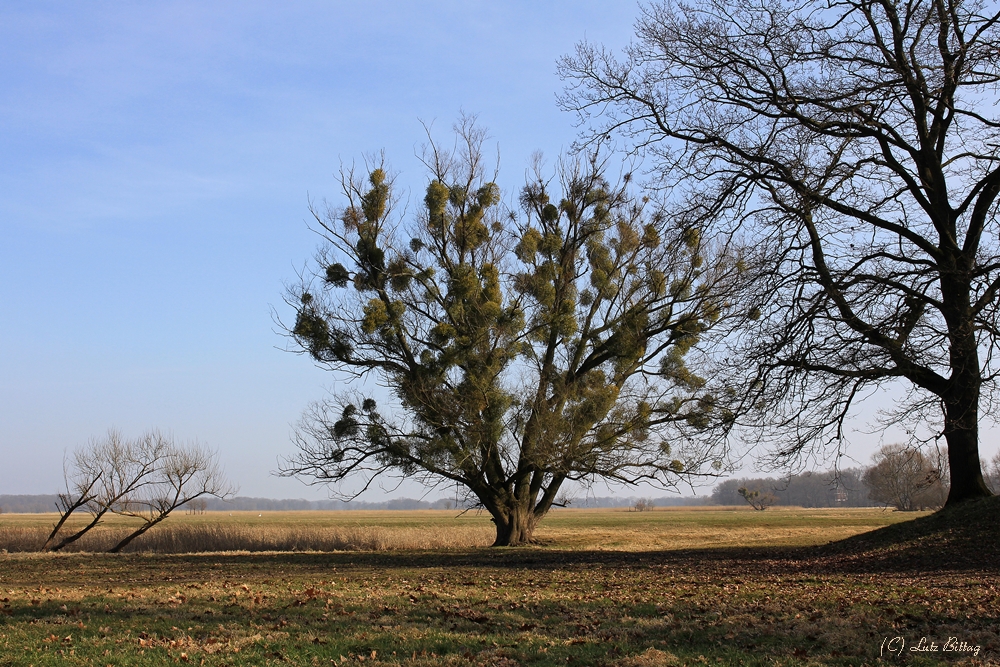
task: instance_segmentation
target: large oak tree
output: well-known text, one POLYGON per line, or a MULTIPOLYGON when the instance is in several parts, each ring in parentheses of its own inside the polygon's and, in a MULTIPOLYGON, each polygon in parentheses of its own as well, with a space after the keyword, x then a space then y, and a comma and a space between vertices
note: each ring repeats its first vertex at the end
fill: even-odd
POLYGON ((564 163, 557 179, 560 193, 539 173, 521 190, 516 211, 504 206, 498 186, 486 173, 482 152, 483 132, 467 119, 458 126, 457 147, 452 153, 431 145, 425 156, 430 181, 414 215, 405 217, 396 212, 392 179, 382 163, 369 161, 363 173, 343 172, 344 207, 315 210, 315 229, 324 239, 313 276, 292 290, 289 301, 298 312, 290 332, 298 345, 322 366, 352 378, 345 391, 308 409, 297 434, 298 453, 284 464, 282 472, 324 483, 373 479, 385 473, 456 485, 493 516, 497 545, 525 544, 569 480, 671 485, 689 475, 712 471, 722 456, 709 446, 705 433, 728 419, 721 396, 685 363, 702 336, 725 316, 727 293, 743 267, 731 250, 704 237, 698 227, 633 194, 629 177, 618 186, 609 183, 597 158, 564 163))
POLYGON ((560 63, 569 86, 561 103, 595 122, 595 137, 617 131, 654 156, 665 179, 696 181, 717 226, 738 225, 745 235, 755 234, 774 259, 770 278, 760 282, 759 325, 746 336, 743 350, 757 370, 747 397, 768 407, 766 416, 793 435, 777 452, 779 458, 799 455, 807 445, 840 439, 844 420, 856 401, 877 386, 902 380, 912 389, 894 415, 911 427, 921 414, 947 443, 951 475, 949 503, 990 495, 980 469, 978 429, 982 407, 991 405, 997 372, 1000 247, 996 215, 1000 176, 1000 126, 995 115, 1000 53, 997 9, 976 0, 833 0, 825 2, 774 0, 704 0, 693 3, 658 3, 645 6, 636 24, 637 38, 620 57, 587 43, 560 63))

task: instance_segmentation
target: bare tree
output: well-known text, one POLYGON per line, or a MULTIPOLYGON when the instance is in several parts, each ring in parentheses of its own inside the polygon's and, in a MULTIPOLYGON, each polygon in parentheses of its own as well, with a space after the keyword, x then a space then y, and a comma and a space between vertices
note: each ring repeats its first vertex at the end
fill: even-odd
POLYGON ((69 461, 64 461, 65 492, 60 494, 57 504, 60 515, 41 551, 57 551, 74 542, 100 523, 105 514, 112 513, 127 498, 153 482, 169 447, 165 439, 154 430, 135 440, 126 440, 117 429, 111 429, 103 439, 93 440, 86 446, 73 452, 69 461), (89 523, 59 540, 58 535, 69 517, 78 510, 85 510, 91 517, 89 523))
POLYGON ((415 222, 394 218, 391 180, 381 163, 371 165, 362 179, 348 171, 341 176, 347 207, 314 212, 317 231, 328 244, 319 254, 316 276, 293 290, 288 302, 299 311, 291 335, 322 366, 361 380, 368 377, 388 388, 396 404, 380 408, 373 396, 347 392, 310 408, 297 435, 298 454, 284 465, 284 473, 333 484, 356 474, 367 482, 386 472, 460 486, 494 517, 497 546, 527 543, 568 480, 609 479, 628 484, 646 481, 670 486, 688 475, 710 473, 723 455, 693 436, 727 421, 726 398, 690 365, 700 339, 729 312, 728 294, 742 271, 739 254, 701 234, 699 228, 633 193, 629 179, 612 186, 597 156, 563 164, 556 180, 538 171, 520 193, 521 215, 502 207, 499 187, 488 177, 482 150, 485 134, 467 119, 457 128, 457 152, 449 153, 432 144, 425 156, 431 179, 415 222))
POLYGON ((864 480, 869 489, 869 497, 879 503, 892 506, 901 511, 909 511, 927 508, 938 508, 945 502, 946 488, 943 483, 943 473, 932 457, 926 456, 917 449, 900 444, 883 446, 873 457, 873 465, 864 472, 864 480))
POLYGON ((208 505, 207 501, 203 498, 199 498, 186 503, 185 506, 189 514, 203 514, 206 512, 208 505))
POLYGON ((1000 452, 998 452, 990 459, 989 463, 983 462, 983 467, 987 484, 995 494, 1000 492, 1000 452))
POLYGON ((810 445, 841 444, 845 419, 858 399, 884 384, 904 380, 912 391, 888 418, 916 429, 918 417, 948 444, 951 480, 948 504, 990 495, 980 467, 978 428, 981 408, 993 402, 998 370, 1000 255, 997 197, 1000 190, 1000 125, 995 112, 1000 71, 1000 12, 978 0, 833 0, 825 3, 737 0, 697 0, 691 4, 667 2, 645 5, 636 25, 637 39, 620 59, 601 48, 584 43, 560 64, 569 86, 561 104, 599 122, 591 140, 617 131, 654 159, 666 183, 697 194, 688 204, 720 228, 742 230, 773 258, 770 277, 762 277, 758 298, 747 308, 759 321, 746 335, 738 362, 758 370, 746 390, 748 404, 767 406, 754 426, 779 426, 785 435, 774 452, 778 462, 796 458, 810 445))
POLYGON ((208 496, 227 498, 235 494, 235 489, 226 479, 218 463, 218 455, 202 446, 196 445, 179 446, 172 444, 163 458, 154 481, 137 489, 119 502, 112 510, 119 515, 141 519, 143 524, 108 551, 117 553, 134 540, 165 519, 178 507, 208 496))
POLYGON ((809 471, 781 478, 774 477, 729 479, 717 485, 711 493, 712 503, 722 505, 738 505, 742 497, 739 491, 740 487, 755 490, 767 490, 775 496, 775 503, 785 506, 818 507, 870 507, 874 503, 868 499, 868 490, 862 479, 864 470, 860 468, 844 468, 823 472, 809 471))
POLYGON ((634 510, 638 512, 653 511, 656 505, 654 499, 650 498, 638 498, 633 505, 634 510))
POLYGON ((199 446, 181 446, 154 430, 134 439, 125 439, 119 431, 112 429, 104 439, 91 441, 88 445, 75 451, 64 465, 66 492, 59 495, 60 517, 42 548, 43 551, 57 551, 74 542, 95 527, 109 514, 140 517, 148 521, 111 550, 117 551, 167 516, 171 511, 184 502, 206 495, 225 497, 234 492, 221 473, 216 456, 199 446), (59 539, 59 535, 68 518, 77 510, 85 510, 91 518, 83 527, 59 539))

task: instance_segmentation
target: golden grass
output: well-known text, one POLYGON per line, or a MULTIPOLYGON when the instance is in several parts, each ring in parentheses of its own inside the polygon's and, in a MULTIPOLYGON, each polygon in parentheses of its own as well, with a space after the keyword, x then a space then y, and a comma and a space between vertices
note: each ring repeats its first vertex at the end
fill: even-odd
MULTIPOLYGON (((199 515, 178 515, 153 528, 126 548, 126 552, 189 553, 233 551, 261 552, 266 551, 373 551, 483 547, 492 543, 494 532, 491 524, 479 517, 464 520, 456 519, 454 512, 437 512, 428 517, 422 512, 271 512, 216 512, 199 515), (453 520, 446 526, 441 525, 446 517, 453 520)), ((12 552, 38 551, 57 518, 55 514, 29 515, 5 515, 0 518, 0 548, 12 552)), ((105 522, 65 548, 66 552, 94 552, 107 551, 132 530, 137 522, 115 517, 105 522)), ((64 535, 84 524, 83 518, 69 522, 64 535)))
MULTIPOLYGON (((489 546, 495 535, 493 526, 485 512, 425 511, 389 511, 211 512, 199 515, 180 514, 155 527, 128 547, 131 552, 180 553, 239 551, 384 551, 426 549, 463 549, 489 546)), ((805 546, 836 540, 917 516, 871 509, 826 509, 772 508, 765 512, 754 512, 747 508, 662 508, 651 512, 631 512, 624 509, 562 509, 549 514, 535 533, 541 547, 563 549, 649 551, 720 547, 773 546, 805 546)), ((0 515, 0 548, 12 552, 37 551, 57 518, 55 514, 0 515)), ((104 552, 127 534, 135 522, 113 517, 70 546, 65 551, 104 552)), ((83 524, 82 518, 71 521, 69 529, 83 524)))

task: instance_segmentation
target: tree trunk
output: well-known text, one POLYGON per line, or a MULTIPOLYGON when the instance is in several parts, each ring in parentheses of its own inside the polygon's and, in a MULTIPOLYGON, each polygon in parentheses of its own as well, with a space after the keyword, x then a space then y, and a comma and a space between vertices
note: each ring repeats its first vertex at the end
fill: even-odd
POLYGON ((492 546, 496 547, 505 546, 520 546, 531 543, 534 529, 537 522, 531 508, 523 508, 518 506, 509 509, 507 516, 494 516, 493 520, 496 525, 496 539, 492 546))
POLYGON ((134 540, 162 521, 168 516, 169 512, 157 516, 154 520, 150 520, 118 543, 118 544, 108 551, 108 553, 118 553, 134 540))
POLYGON ((979 436, 978 429, 980 396, 983 379, 975 330, 975 319, 971 306, 971 295, 969 274, 973 261, 964 257, 954 263, 960 279, 954 281, 950 271, 942 281, 942 299, 945 305, 943 312, 948 327, 950 342, 950 364, 952 372, 948 388, 942 396, 944 404, 944 435, 947 441, 951 485, 945 508, 969 500, 993 496, 983 479, 979 451, 979 436))
POLYGON ((964 501, 988 497, 993 495, 987 486, 982 475, 978 443, 978 390, 975 397, 969 397, 964 401, 947 402, 945 406, 945 426, 944 433, 948 447, 948 455, 950 470, 950 490, 945 506, 951 506, 964 501))
POLYGON ((78 506, 71 507, 73 508, 68 509, 62 513, 59 519, 53 528, 45 543, 41 547, 40 551, 44 552, 49 550, 50 546, 55 540, 56 536, 71 514, 78 506))
POLYGON ((41 551, 49 550, 53 552, 58 551, 81 538, 86 533, 97 525, 107 510, 105 509, 95 515, 90 523, 75 533, 61 540, 56 546, 48 546, 56 535, 54 533, 46 542, 41 551))

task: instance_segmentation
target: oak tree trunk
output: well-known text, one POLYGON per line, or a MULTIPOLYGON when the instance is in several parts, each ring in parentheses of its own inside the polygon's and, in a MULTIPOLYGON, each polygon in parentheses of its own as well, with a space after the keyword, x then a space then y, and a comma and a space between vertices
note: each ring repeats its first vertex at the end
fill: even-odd
MULTIPOLYGON (((942 398, 944 405, 944 435, 947 443, 950 472, 950 490, 945 506, 993 495, 983 480, 980 458, 978 426, 980 395, 983 382, 968 280, 952 281, 949 275, 942 283, 942 293, 945 306, 944 313, 949 328, 951 377, 942 398)), ((966 277, 972 261, 954 261, 960 276, 966 277)))
POLYGON ((988 497, 993 495, 987 486, 982 475, 978 443, 978 386, 974 397, 970 396, 965 399, 946 402, 945 409, 945 425, 944 434, 947 442, 951 484, 946 506, 951 506, 964 501, 988 497))

